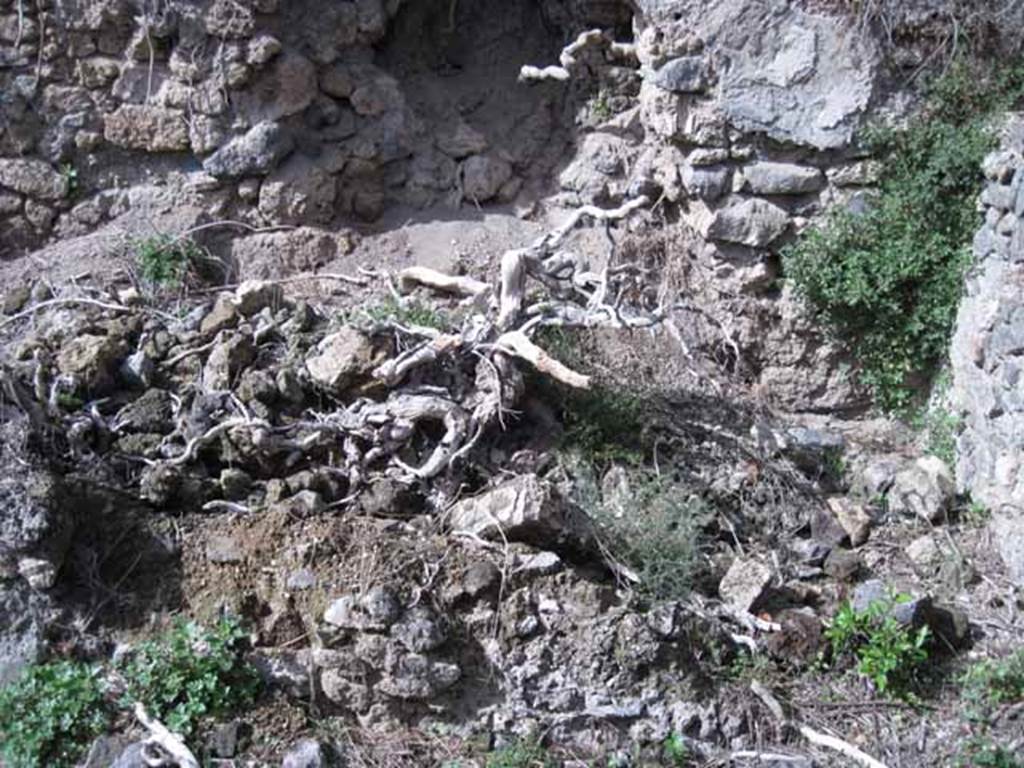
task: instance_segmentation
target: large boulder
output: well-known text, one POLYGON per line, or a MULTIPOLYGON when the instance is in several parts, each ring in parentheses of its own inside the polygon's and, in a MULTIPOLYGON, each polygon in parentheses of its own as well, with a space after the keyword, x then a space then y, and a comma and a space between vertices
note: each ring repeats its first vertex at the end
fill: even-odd
POLYGON ((585 549, 593 544, 594 535, 593 524, 584 512, 568 502, 548 483, 533 474, 519 476, 477 496, 461 500, 450 509, 449 523, 453 530, 467 531, 479 537, 524 542, 543 549, 585 549))
POLYGON ((302 112, 312 103, 318 92, 316 68, 310 60, 298 54, 286 52, 278 57, 252 86, 237 94, 236 103, 239 112, 254 124, 263 121, 273 121, 302 112))
POLYGON ((818 168, 785 163, 762 161, 746 166, 742 171, 745 186, 753 193, 761 195, 798 195, 819 191, 825 184, 825 176, 818 168))
POLYGON ((0 186, 31 197, 43 200, 60 200, 68 194, 68 179, 41 160, 31 159, 17 159, 1 158, 0 163, 0 186))
MULTIPOLYGON (((743 131, 763 133, 775 140, 824 150, 848 145, 873 95, 882 55, 872 36, 852 30, 846 15, 823 13, 806 5, 758 0, 637 0, 647 28, 637 43, 642 67, 653 69, 664 68, 673 57, 694 56, 695 46, 686 41, 704 40, 704 54, 716 75, 715 106, 731 125, 743 131)), ((672 66, 662 82, 674 90, 691 90, 702 84, 697 63, 688 58, 672 66)))
POLYGON ((124 358, 128 350, 123 340, 113 335, 83 334, 73 338, 59 350, 56 361, 58 370, 63 374, 72 377, 83 391, 95 395, 109 392, 115 384, 120 361, 124 358))
POLYGON ((764 200, 756 199, 748 199, 739 202, 735 202, 714 212, 707 220, 704 229, 704 234, 708 239, 761 248, 768 246, 780 237, 789 226, 790 217, 783 209, 764 200))
POLYGON ((244 134, 231 140, 203 162, 203 167, 206 172, 215 177, 237 177, 268 174, 276 167, 278 163, 292 151, 294 144, 291 134, 284 130, 278 123, 271 121, 263 121, 254 126, 244 134))
POLYGON ((890 511, 896 514, 912 515, 934 523, 941 521, 949 510, 955 495, 955 485, 952 473, 942 460, 934 456, 926 456, 916 460, 914 463, 897 473, 887 496, 887 504, 890 511))
POLYGON ((152 152, 170 152, 185 151, 189 149, 190 143, 188 122, 184 111, 153 106, 124 104, 113 112, 106 115, 104 121, 104 136, 110 143, 123 148, 152 152))
POLYGON ((260 187, 258 207, 261 214, 270 222, 281 225, 292 225, 329 222, 333 216, 337 190, 335 178, 309 159, 296 156, 269 176, 260 187))
POLYGON ((324 338, 317 346, 314 352, 306 361, 306 369, 313 381, 321 387, 339 394, 369 377, 379 361, 372 339, 357 329, 346 325, 338 331, 324 338))
POLYGON ((463 197, 468 200, 478 202, 485 202, 496 197, 503 187, 512 178, 512 168, 505 160, 489 155, 474 155, 464 160, 459 169, 462 187, 463 197))

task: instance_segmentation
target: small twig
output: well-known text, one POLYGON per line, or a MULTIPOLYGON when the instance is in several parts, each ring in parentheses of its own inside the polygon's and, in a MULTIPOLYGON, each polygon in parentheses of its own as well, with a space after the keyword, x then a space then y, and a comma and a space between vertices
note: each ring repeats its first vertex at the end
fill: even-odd
POLYGON ((124 313, 141 312, 155 315, 166 320, 176 320, 172 315, 151 309, 114 304, 86 298, 58 298, 39 302, 28 309, 3 320, 0 324, 0 330, 20 320, 32 316, 35 312, 50 306, 73 305, 85 305, 94 306, 111 311, 124 313))

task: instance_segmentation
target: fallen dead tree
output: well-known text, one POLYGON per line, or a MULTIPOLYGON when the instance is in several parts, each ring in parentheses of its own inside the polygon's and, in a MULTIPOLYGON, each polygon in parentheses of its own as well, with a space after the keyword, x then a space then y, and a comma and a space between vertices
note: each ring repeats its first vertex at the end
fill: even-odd
MULTIPOLYGON (((546 351, 537 336, 546 327, 640 327, 658 323, 667 313, 645 289, 653 275, 635 264, 610 263, 597 272, 569 246, 573 234, 586 223, 611 226, 640 213, 650 200, 638 196, 611 210, 587 205, 573 212, 564 223, 527 246, 504 253, 497 285, 420 267, 407 268, 396 275, 375 275, 387 283, 398 310, 395 315, 350 323, 332 336, 319 320, 318 346, 305 348, 303 366, 276 369, 276 375, 299 381, 301 404, 284 417, 237 393, 238 377, 257 374, 253 359, 286 346, 288 324, 298 322, 294 307, 283 300, 281 281, 249 282, 221 294, 207 314, 198 318, 199 333, 181 330, 171 317, 140 307, 100 304, 86 305, 92 313, 109 310, 115 317, 140 313, 149 318, 146 332, 131 338, 135 350, 121 358, 161 379, 172 400, 172 431, 160 433, 157 446, 125 459, 140 467, 145 496, 155 503, 170 503, 191 467, 210 460, 250 467, 259 476, 273 476, 305 466, 324 471, 339 483, 331 503, 357 500, 360 490, 381 477, 407 485, 421 484, 437 510, 445 508, 487 435, 507 429, 525 390, 526 369, 571 388, 587 389, 592 380, 546 351), (459 298, 466 311, 458 327, 441 330, 405 319, 400 311, 414 292, 459 298), (182 340, 155 360, 151 339, 158 333, 182 340)), ((89 366, 69 372, 70 355, 55 354, 38 357, 24 377, 34 384, 19 384, 17 371, 4 373, 5 388, 38 428, 49 422, 54 434, 75 438, 68 451, 78 457, 117 443, 131 427, 130 405, 110 414, 104 397, 69 414, 55 403, 101 383, 89 366)), ((206 493, 196 501, 205 509, 246 509, 206 493)), ((99 336, 94 345, 103 355, 110 351, 99 336)), ((21 319, 35 317, 33 307, 21 319)))

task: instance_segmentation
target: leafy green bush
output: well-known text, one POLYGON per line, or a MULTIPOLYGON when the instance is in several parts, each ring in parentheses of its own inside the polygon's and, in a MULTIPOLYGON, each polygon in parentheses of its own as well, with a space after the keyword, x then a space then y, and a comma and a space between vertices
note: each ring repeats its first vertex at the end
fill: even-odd
POLYGON ((163 637, 140 644, 119 666, 126 688, 124 704, 129 707, 136 701, 141 702, 151 714, 173 731, 186 736, 192 735, 202 718, 222 716, 253 702, 259 687, 259 678, 256 672, 243 658, 245 632, 235 619, 222 619, 210 629, 203 629, 195 623, 180 621, 163 637))
POLYGON ((850 653, 857 659, 857 672, 871 680, 880 694, 906 695, 911 684, 928 656, 929 629, 925 625, 917 630, 903 626, 893 615, 893 605, 909 600, 909 596, 899 595, 890 599, 873 601, 866 610, 857 611, 849 601, 842 605, 825 633, 826 639, 830 642, 834 660, 850 653))
POLYGON ((969 263, 973 236, 980 222, 975 202, 982 183, 981 163, 996 141, 989 124, 992 111, 1015 101, 1024 91, 1024 68, 981 76, 960 62, 933 86, 926 110, 902 131, 877 129, 867 132, 866 143, 884 167, 878 195, 863 214, 838 209, 783 253, 784 271, 796 288, 859 358, 861 380, 871 389, 879 405, 888 410, 900 410, 911 403, 914 376, 929 375, 945 354, 960 297, 964 270, 969 263))
POLYGON ((485 764, 486 768, 554 768, 559 764, 541 744, 539 740, 534 738, 524 738, 491 753, 487 756, 485 764))
POLYGON ((181 286, 190 272, 201 259, 202 253, 198 245, 190 239, 161 234, 132 241, 132 246, 141 279, 148 285, 158 288, 177 288, 181 286))
POLYGON ((704 502, 690 493, 682 486, 651 471, 636 469, 627 474, 628 490, 587 505, 587 510, 596 523, 601 540, 612 556, 635 572, 640 580, 636 592, 652 601, 681 599, 690 592, 699 562, 699 533, 709 514, 704 502))
POLYGON ((30 667, 19 679, 0 690, 0 757, 9 768, 35 768, 39 766, 73 766, 93 739, 104 732, 110 720, 110 711, 104 698, 104 683, 97 668, 74 662, 63 661, 30 667))

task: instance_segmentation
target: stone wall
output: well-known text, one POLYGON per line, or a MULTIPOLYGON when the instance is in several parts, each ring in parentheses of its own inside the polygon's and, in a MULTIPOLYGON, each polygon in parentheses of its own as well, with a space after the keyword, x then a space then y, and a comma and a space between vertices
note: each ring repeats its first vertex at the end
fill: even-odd
POLYGON ((1017 117, 1008 123, 1002 150, 986 160, 987 185, 981 197, 986 219, 974 242, 975 265, 968 277, 951 350, 955 403, 964 422, 958 441, 957 479, 962 490, 992 511, 995 540, 1014 578, 1024 584, 1024 378, 1024 170, 1024 118, 1017 117))
POLYGON ((19 255, 49 239, 82 235, 133 206, 126 192, 150 184, 181 189, 215 217, 234 217, 254 225, 327 225, 378 218, 387 205, 509 201, 542 169, 544 155, 563 150, 560 90, 515 88, 520 64, 553 59, 564 42, 561 26, 629 22, 630 14, 622 3, 530 3, 367 0, 332 2, 257 0, 41 0, 0 0, 0 227, 3 231, 0 257, 19 255))
MULTIPOLYGON (((470 208, 517 201, 527 211, 539 199, 556 206, 613 205, 642 190, 650 194, 665 217, 643 232, 647 248, 659 247, 682 272, 695 311, 685 344, 722 360, 731 376, 757 388, 769 403, 792 410, 843 411, 866 406, 845 352, 829 342, 780 278, 780 251, 831 205, 862 206, 876 179, 877 167, 856 144, 856 131, 865 119, 900 101, 882 57, 888 42, 880 27, 850 14, 843 3, 777 0, 531 0, 287 2, 272 0, 0 0, 0 258, 21 255, 49 241, 77 254, 71 238, 98 232, 162 229, 175 232, 218 218, 254 226, 296 226, 298 231, 253 235, 218 245, 218 252, 241 277, 267 277, 324 263, 346 247, 346 228, 382 217, 392 206, 470 208), (521 84, 516 79, 521 65, 555 63, 561 46, 595 25, 635 47, 636 56, 616 59, 588 50, 570 83, 521 84)), ((896 70, 916 71, 933 50, 903 49, 896 70)), ((918 22, 925 29, 934 3, 925 2, 918 22)))

